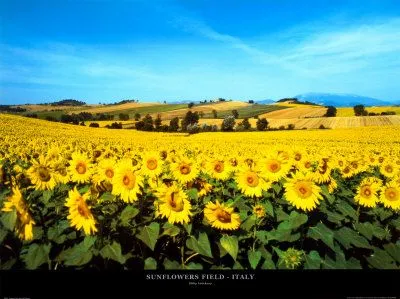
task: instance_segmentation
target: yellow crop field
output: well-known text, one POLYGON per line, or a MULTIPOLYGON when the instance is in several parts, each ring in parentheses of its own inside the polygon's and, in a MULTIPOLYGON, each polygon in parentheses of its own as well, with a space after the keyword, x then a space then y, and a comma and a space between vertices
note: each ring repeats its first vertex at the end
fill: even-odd
MULTIPOLYGON (((400 107, 398 106, 384 106, 380 107, 367 107, 365 108, 368 112, 379 113, 385 112, 392 111, 396 113, 396 115, 400 115, 400 107)), ((337 116, 342 117, 354 116, 354 111, 353 107, 340 107, 338 108, 337 109, 337 116)))
MULTIPOLYGON (((220 111, 224 111, 242 108, 245 107, 250 106, 250 104, 244 102, 236 101, 229 101, 225 102, 221 102, 196 106, 190 109, 192 112, 196 112, 212 113, 212 110, 220 111)), ((158 113, 153 113, 152 116, 155 117, 159 114, 163 120, 169 120, 175 117, 180 117, 180 118, 184 117, 189 110, 188 108, 183 108, 185 109, 178 109, 170 111, 158 113)))
MULTIPOLYGON (((320 269, 399 268, 400 186, 400 125, 360 127, 325 130, 306 130, 247 132, 213 132, 196 134, 148 132, 132 130, 116 130, 58 123, 0 113, 0 226, 1 268, 14 269, 138 269, 320 269)), ((366 123, 373 117, 353 119, 366 123)), ((341 122, 351 118, 329 118, 341 122)))
POLYGON ((74 110, 74 113, 81 112, 100 113, 104 113, 120 111, 122 112, 125 110, 137 108, 146 107, 157 105, 159 105, 159 103, 124 103, 124 104, 100 106, 97 106, 88 108, 84 108, 84 109, 80 108, 80 110, 76 112, 74 110))
POLYGON ((304 107, 306 105, 297 105, 296 107, 280 110, 270 112, 263 114, 259 116, 260 118, 264 117, 268 119, 279 119, 298 118, 321 117, 326 113, 327 108, 320 107, 316 106, 312 106, 304 107))
MULTIPOLYGON (((31 104, 33 105, 22 105, 14 106, 26 109, 28 110, 26 111, 33 112, 41 112, 55 110, 60 110, 69 111, 73 110, 74 111, 78 110, 82 110, 82 107, 78 106, 72 106, 52 105, 35 105, 31 104)), ((86 107, 93 108, 91 107, 95 107, 98 105, 87 105, 86 107)))

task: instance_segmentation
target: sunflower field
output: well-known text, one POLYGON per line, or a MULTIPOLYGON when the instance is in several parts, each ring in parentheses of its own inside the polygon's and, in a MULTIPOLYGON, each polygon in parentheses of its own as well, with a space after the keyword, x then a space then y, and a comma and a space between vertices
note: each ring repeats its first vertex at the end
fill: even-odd
POLYGON ((273 132, 177 134, 140 132, 132 130, 113 130, 61 124, 9 115, 0 114, 0 265, 1 269, 157 269, 363 269, 367 268, 400 269, 400 143, 399 126, 322 130, 298 130, 273 132))

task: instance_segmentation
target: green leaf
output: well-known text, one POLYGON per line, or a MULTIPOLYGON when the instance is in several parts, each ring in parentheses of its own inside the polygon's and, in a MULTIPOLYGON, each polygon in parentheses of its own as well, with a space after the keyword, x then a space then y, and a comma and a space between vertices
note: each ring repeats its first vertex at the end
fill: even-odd
POLYGON ((146 270, 156 270, 157 268, 157 262, 154 258, 150 257, 149 257, 143 262, 145 263, 144 268, 146 270))
POLYGON ((335 239, 339 241, 346 249, 348 249, 350 244, 356 247, 361 248, 371 249, 372 247, 364 237, 360 235, 355 231, 347 227, 342 227, 341 229, 335 232, 335 239))
POLYGON ((395 262, 389 254, 385 251, 378 248, 374 248, 374 254, 367 258, 367 260, 372 267, 378 269, 396 269, 399 268, 395 266, 395 262))
POLYGON ((264 204, 267 214, 271 216, 272 217, 274 217, 274 209, 272 203, 270 201, 266 201, 264 204))
POLYGON ((334 250, 334 246, 333 239, 334 235, 333 232, 322 223, 318 223, 315 227, 311 227, 308 231, 307 237, 309 237, 316 240, 320 240, 325 243, 328 247, 334 250))
POLYGON ((333 223, 337 224, 341 224, 341 221, 346 217, 342 215, 335 212, 326 211, 327 218, 327 220, 333 223))
POLYGON ((248 250, 248 258, 250 265, 252 269, 256 269, 259 262, 260 262, 261 258, 261 252, 257 251, 248 250))
POLYGON ((366 223, 361 223, 355 224, 355 227, 357 230, 359 232, 369 240, 371 240, 373 236, 374 236, 381 240, 385 238, 386 234, 386 230, 380 227, 376 224, 372 224, 368 222, 364 222, 366 223))
POLYGON ((203 268, 202 264, 198 263, 191 262, 191 264, 190 262, 187 266, 186 264, 186 269, 193 270, 202 270, 203 268))
POLYGON ((149 226, 145 226, 141 229, 139 235, 138 233, 137 238, 143 241, 150 249, 154 251, 155 246, 158 238, 159 236, 160 225, 156 222, 152 222, 149 226))
POLYGON ((0 243, 2 243, 6 236, 7 236, 8 232, 7 230, 2 229, 2 227, 0 227, 0 243))
POLYGON ((183 226, 189 235, 191 235, 192 225, 193 224, 184 224, 183 226))
POLYGON ((299 214, 298 212, 294 211, 292 211, 290 215, 288 220, 290 224, 290 228, 294 230, 295 229, 296 229, 307 222, 308 220, 308 216, 304 214, 299 214))
POLYGON ((35 226, 32 229, 33 236, 33 240, 40 240, 43 236, 43 229, 41 227, 35 226))
POLYGON ((236 261, 232 268, 234 270, 243 270, 244 269, 242 265, 237 261, 236 261))
POLYGON ((192 236, 186 241, 186 246, 190 249, 202 255, 213 258, 212 254, 209 240, 207 234, 204 232, 199 234, 199 236, 198 240, 194 239, 196 238, 192 236))
POLYGON ((399 263, 400 263, 400 245, 391 243, 383 246, 386 252, 399 263))
POLYGON ((127 226, 129 225, 129 221, 137 215, 139 214, 139 210, 136 208, 130 205, 126 207, 125 207, 123 211, 121 212, 120 219, 121 223, 123 226, 127 226))
POLYGON ((80 192, 80 194, 84 194, 88 192, 90 187, 90 185, 86 185, 81 188, 77 190, 80 192))
POLYGON ((355 221, 358 218, 356 210, 350 205, 346 202, 344 201, 340 201, 336 206, 339 211, 345 216, 348 216, 354 219, 355 221))
POLYGON ((229 254, 236 262, 236 260, 238 252, 238 240, 236 236, 232 236, 224 235, 220 240, 221 245, 229 254))
POLYGON ((113 201, 115 199, 115 195, 114 195, 109 192, 106 192, 102 194, 99 198, 100 201, 113 201))
POLYGON ((14 209, 10 212, 5 212, 1 217, 1 221, 5 228, 6 228, 11 231, 13 231, 14 230, 17 218, 17 214, 15 209, 14 209))
POLYGON ((278 183, 274 183, 273 185, 272 183, 272 189, 276 192, 274 193, 279 194, 282 189, 282 186, 278 183))
POLYGON ((188 194, 189 199, 198 200, 198 190, 196 188, 192 188, 187 191, 187 196, 188 194))
POLYGON ((385 221, 385 220, 393 215, 393 212, 387 209, 381 208, 382 207, 379 207, 375 208, 375 210, 376 213, 379 217, 381 221, 385 221))
POLYGON ((54 194, 53 190, 45 190, 44 192, 43 190, 42 196, 42 200, 44 204, 47 204, 54 194))
POLYGON ((14 258, 12 259, 11 259, 5 262, 2 262, 0 259, 0 270, 10 270, 16 262, 18 260, 14 258))
POLYGON ((167 259, 165 259, 163 264, 166 270, 177 270, 182 269, 181 265, 176 261, 171 261, 167 259))
POLYGON ((57 258, 58 261, 62 261, 65 265, 70 266, 81 266, 87 264, 91 260, 93 255, 91 250, 97 238, 93 236, 86 236, 84 240, 80 243, 68 249, 61 252, 57 258))
POLYGON ((325 198, 327 199, 330 204, 333 204, 335 201, 335 197, 329 193, 329 190, 327 186, 326 185, 322 185, 321 188, 322 193, 325 198))
POLYGON ((179 234, 180 232, 180 228, 168 222, 166 222, 163 226, 164 231, 163 232, 160 237, 166 235, 173 237, 179 234))
POLYGON ((264 245, 268 243, 268 233, 267 231, 259 230, 261 231, 256 231, 256 237, 260 242, 264 244, 264 245))
POLYGON ((47 238, 52 241, 53 241, 58 244, 61 244, 66 240, 67 236, 62 234, 69 226, 68 221, 64 220, 61 221, 57 223, 53 226, 49 228, 47 234, 47 238))
POLYGON ((242 223, 240 227, 245 230, 248 231, 250 231, 256 223, 257 218, 256 217, 255 215, 251 215, 250 217, 246 217, 248 218, 242 223))
POLYGON ((321 258, 318 252, 314 250, 312 250, 308 255, 307 253, 305 260, 305 264, 304 268, 307 269, 320 269, 321 267, 321 258))
POLYGON ((29 247, 24 253, 21 258, 24 260, 27 269, 32 270, 36 269, 43 264, 49 262, 49 260, 50 244, 47 245, 43 244, 40 245, 35 243, 30 246, 29 247))
POLYGON ((263 264, 262 263, 261 269, 276 269, 274 262, 273 263, 272 259, 266 259, 263 264))
POLYGON ((123 264, 126 262, 126 258, 122 255, 121 245, 117 242, 114 241, 111 245, 109 243, 100 250, 100 255, 105 259, 111 259, 115 261, 121 263, 119 264, 123 264))
POLYGON ((283 221, 289 218, 289 215, 282 210, 282 208, 277 208, 276 211, 277 222, 283 221))

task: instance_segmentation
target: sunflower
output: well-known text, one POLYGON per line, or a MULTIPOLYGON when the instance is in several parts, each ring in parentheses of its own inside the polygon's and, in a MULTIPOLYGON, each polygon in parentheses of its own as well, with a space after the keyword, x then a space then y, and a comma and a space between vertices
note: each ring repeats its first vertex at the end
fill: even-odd
POLYGON ((85 234, 89 235, 93 233, 97 232, 96 223, 92 213, 91 214, 90 206, 88 206, 86 202, 89 197, 89 193, 82 195, 79 192, 76 187, 74 189, 69 191, 69 196, 65 205, 69 208, 69 214, 67 217, 70 221, 71 226, 75 227, 78 231, 83 228, 85 234))
POLYGON ((264 206, 260 204, 257 204, 253 206, 253 214, 256 215, 257 218, 261 218, 265 216, 266 214, 266 212, 264 206))
POLYGON ((253 196, 258 197, 262 197, 262 191, 268 190, 271 186, 271 182, 267 182, 264 178, 261 177, 259 170, 252 168, 242 168, 236 175, 235 179, 238 185, 238 187, 246 196, 253 197, 253 196))
POLYGON ((56 181, 56 177, 51 167, 49 162, 47 161, 43 155, 41 155, 38 160, 32 160, 32 166, 28 169, 27 173, 31 181, 35 186, 35 190, 51 190, 55 187, 57 183, 56 181))
POLYGON ((212 177, 216 179, 225 181, 229 178, 232 171, 230 164, 225 162, 221 159, 213 159, 206 164, 206 170, 208 174, 212 177))
POLYGON ((74 152, 71 156, 72 160, 70 162, 69 160, 70 167, 69 165, 68 170, 71 176, 71 181, 79 183, 82 183, 89 182, 92 172, 91 166, 89 161, 87 157, 83 154, 78 152, 74 152))
POLYGON ((322 199, 321 188, 314 183, 312 176, 310 173, 305 174, 298 171, 293 177, 293 178, 288 180, 288 182, 284 184, 286 200, 297 208, 306 211, 310 211, 316 208, 317 204, 319 204, 319 200, 322 199))
POLYGON ((143 164, 141 168, 141 172, 145 175, 152 177, 160 175, 162 173, 164 162, 161 158, 160 154, 157 152, 147 152, 143 157, 142 162, 143 164))
POLYGON ((323 161, 320 162, 316 170, 312 173, 313 177, 313 179, 316 183, 321 184, 326 183, 331 181, 331 168, 328 164, 328 162, 323 160, 323 161))
POLYGON ((18 187, 12 188, 13 195, 7 198, 7 200, 4 204, 4 206, 2 209, 3 212, 12 212, 16 209, 17 217, 16 228, 15 228, 19 238, 23 240, 33 240, 33 226, 35 223, 32 217, 29 212, 28 208, 18 187))
POLYGON ((397 166, 395 163, 391 163, 389 160, 381 164, 379 168, 382 175, 383 174, 385 177, 392 178, 399 173, 397 172, 399 171, 397 166))
POLYGON ((98 164, 98 165, 95 177, 95 181, 98 182, 103 182, 103 181, 111 183, 115 173, 115 168, 116 164, 114 160, 112 159, 102 159, 98 164))
POLYGON ((189 223, 190 219, 188 218, 193 214, 189 211, 192 207, 184 191, 175 184, 170 185, 172 186, 167 186, 165 185, 159 188, 156 194, 158 201, 155 201, 154 204, 156 208, 156 215, 159 216, 168 218, 168 222, 173 224, 178 223, 184 224, 189 223))
POLYGON ((282 254, 281 259, 281 263, 284 263, 286 267, 290 269, 294 269, 299 267, 303 261, 304 252, 302 250, 298 250, 294 248, 289 248, 284 252, 282 254))
POLYGON ((141 194, 140 187, 143 187, 143 177, 137 173, 134 168, 130 159, 122 159, 117 165, 115 173, 112 182, 113 185, 112 194, 116 195, 120 195, 121 199, 126 202, 132 202, 137 200, 137 194, 141 194))
POLYGON ((354 196, 355 201, 359 203, 360 205, 368 207, 375 207, 378 201, 378 197, 377 193, 381 186, 381 183, 376 178, 372 177, 368 177, 364 179, 363 179, 357 189, 357 193, 355 197, 354 196))
POLYGON ((280 154, 272 155, 260 161, 259 165, 262 172, 262 175, 272 182, 276 182, 287 175, 291 167, 291 165, 283 154, 282 153, 280 154))
POLYGON ((382 188, 380 196, 380 200, 384 205, 385 207, 390 208, 396 210, 400 209, 400 186, 393 181, 389 182, 382 188))
POLYGON ((240 224, 240 217, 238 213, 234 213, 234 208, 230 207, 225 207, 224 203, 220 204, 218 199, 215 204, 209 201, 204 209, 204 215, 206 220, 210 223, 212 227, 222 230, 235 230, 239 228, 240 224))
POLYGON ((171 164, 171 170, 174 177, 177 181, 183 184, 191 181, 195 179, 199 172, 199 170, 197 166, 194 161, 193 161, 188 158, 181 158, 176 161, 176 162, 171 164))
POLYGON ((54 172, 56 180, 58 183, 65 184, 69 182, 70 180, 70 175, 68 174, 67 167, 66 167, 64 162, 60 159, 61 160, 53 161, 51 164, 53 170, 54 168, 54 172))
POLYGON ((331 179, 328 185, 328 189, 329 193, 333 193, 337 188, 338 187, 337 182, 335 179, 331 178, 331 179))

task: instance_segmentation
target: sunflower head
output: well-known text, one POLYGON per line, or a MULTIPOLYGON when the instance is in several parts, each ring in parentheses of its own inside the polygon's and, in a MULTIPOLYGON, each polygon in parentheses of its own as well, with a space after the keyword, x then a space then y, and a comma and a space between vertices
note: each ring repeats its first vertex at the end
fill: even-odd
POLYGON ((286 268, 293 269, 298 268, 301 264, 303 261, 303 255, 304 255, 303 251, 295 249, 296 248, 290 248, 281 254, 281 263, 284 263, 286 267, 286 268))
POLYGON ((254 216, 255 214, 257 218, 263 218, 266 214, 266 212, 264 206, 260 204, 258 204, 253 206, 253 210, 254 216))
POLYGON ((398 183, 397 185, 395 181, 390 181, 382 188, 380 196, 380 200, 384 205, 384 206, 388 208, 392 208, 394 210, 399 210, 400 208, 400 186, 398 183))
POLYGON ((239 214, 235 213, 232 207, 226 207, 223 202, 221 205, 218 200, 215 204, 211 202, 208 202, 204 210, 204 215, 206 220, 210 223, 212 227, 222 230, 235 230, 239 228, 240 224, 240 218, 239 214))
POLYGON ((165 185, 159 188, 156 194, 158 201, 155 201, 154 204, 156 208, 156 216, 166 217, 170 223, 189 223, 190 219, 189 218, 192 214, 190 210, 192 206, 189 201, 186 194, 178 185, 174 184, 168 186, 165 185))

